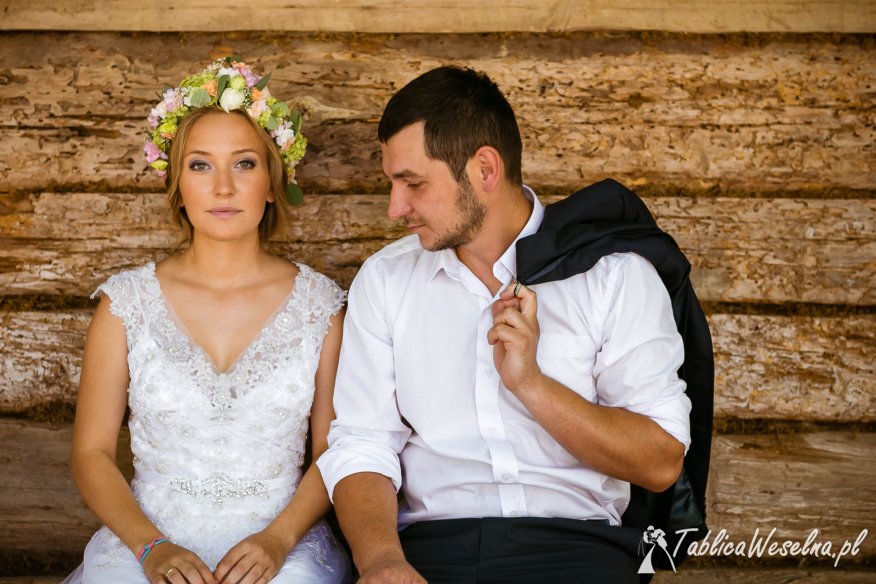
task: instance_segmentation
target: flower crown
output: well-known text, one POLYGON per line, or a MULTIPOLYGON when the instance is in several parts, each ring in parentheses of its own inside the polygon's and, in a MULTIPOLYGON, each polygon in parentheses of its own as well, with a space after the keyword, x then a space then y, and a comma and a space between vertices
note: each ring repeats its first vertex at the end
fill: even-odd
POLYGON ((233 57, 228 57, 217 60, 201 72, 186 78, 175 88, 169 88, 164 91, 161 102, 151 110, 148 120, 150 127, 144 148, 147 162, 161 177, 165 176, 171 144, 176 135, 179 122, 189 113, 197 108, 218 106, 227 113, 236 110, 244 111, 272 136, 278 147, 287 171, 288 182, 286 196, 291 204, 297 205, 303 203, 303 192, 294 180, 295 167, 305 154, 307 139, 299 133, 301 118, 299 112, 290 109, 287 104, 274 98, 266 87, 271 75, 260 77, 246 64, 233 57))

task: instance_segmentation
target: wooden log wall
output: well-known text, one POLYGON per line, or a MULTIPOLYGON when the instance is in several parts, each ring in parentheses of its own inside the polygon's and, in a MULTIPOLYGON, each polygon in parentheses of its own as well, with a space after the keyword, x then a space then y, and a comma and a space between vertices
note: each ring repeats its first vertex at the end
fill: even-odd
MULTIPOLYGON (((468 3, 448 2, 428 11, 422 2, 396 1, 393 9, 358 1, 345 8, 323 8, 319 2, 263 2, 260 14, 223 0, 210 2, 213 20, 203 25, 199 2, 166 2, 160 11, 148 4, 130 13, 122 2, 32 2, 0 2, 0 454, 0 574, 62 574, 75 562, 97 522, 75 494, 67 461, 84 334, 95 303, 88 296, 110 273, 167 255, 178 242, 158 181, 141 162, 145 117, 159 92, 220 54, 236 53, 272 75, 272 91, 301 105, 311 146, 298 175, 307 197, 274 244, 278 253, 310 264, 348 287, 363 259, 404 232, 384 216, 388 186, 381 172, 375 127, 388 96, 416 75, 442 63, 462 63, 487 72, 500 84, 517 112, 524 141, 524 178, 548 203, 596 180, 611 176, 636 189, 691 259, 694 283, 708 314, 716 350, 716 430, 708 503, 712 528, 729 530, 737 541, 775 527, 781 539, 803 540, 814 527, 835 544, 876 528, 876 309, 876 37, 876 18, 872 2, 762 2, 747 13, 732 2, 714 2, 698 14, 685 2, 584 2, 509 3, 473 25, 468 3), (624 26, 611 24, 625 8, 624 26)), ((797 566, 801 558, 746 560, 692 559, 688 581, 766 582, 809 577, 797 566)), ((841 572, 850 581, 869 581, 876 558, 876 533, 837 568, 823 558, 802 560, 820 583, 841 572)))

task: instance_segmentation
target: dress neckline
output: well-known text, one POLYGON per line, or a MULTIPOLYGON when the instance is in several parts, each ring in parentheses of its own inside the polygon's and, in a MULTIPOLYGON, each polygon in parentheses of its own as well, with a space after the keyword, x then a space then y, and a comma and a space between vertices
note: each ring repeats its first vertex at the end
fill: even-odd
POLYGON ((157 299, 161 302, 166 311, 165 320, 173 328, 174 332, 184 339, 190 350, 197 355, 218 380, 233 375, 241 363, 275 326, 279 315, 289 310, 299 295, 299 280, 307 273, 306 266, 293 262, 298 269, 293 282, 292 287, 268 317, 251 340, 232 361, 225 370, 219 370, 214 361, 203 347, 194 339, 181 319, 161 287, 161 282, 157 275, 155 262, 148 262, 147 267, 147 272, 154 286, 157 299))

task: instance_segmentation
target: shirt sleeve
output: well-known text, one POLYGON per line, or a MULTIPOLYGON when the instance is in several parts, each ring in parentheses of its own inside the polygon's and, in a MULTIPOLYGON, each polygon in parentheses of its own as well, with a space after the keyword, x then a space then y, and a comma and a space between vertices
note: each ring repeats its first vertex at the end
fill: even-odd
POLYGON ((690 401, 685 392, 685 383, 676 374, 684 359, 683 342, 675 324, 669 295, 656 270, 646 259, 634 254, 624 254, 610 271, 605 283, 603 298, 604 323, 602 334, 602 346, 597 356, 594 371, 599 404, 625 409, 649 417, 685 446, 685 454, 690 444, 690 401))
POLYGON ((397 491, 401 486, 401 470, 398 456, 411 434, 411 430, 403 422, 397 407, 392 339, 386 315, 385 281, 374 261, 366 261, 351 286, 348 298, 348 310, 345 317, 343 339, 334 395, 335 420, 331 424, 328 439, 329 447, 317 461, 330 498, 337 483, 347 476, 361 472, 374 472, 389 477, 397 491))

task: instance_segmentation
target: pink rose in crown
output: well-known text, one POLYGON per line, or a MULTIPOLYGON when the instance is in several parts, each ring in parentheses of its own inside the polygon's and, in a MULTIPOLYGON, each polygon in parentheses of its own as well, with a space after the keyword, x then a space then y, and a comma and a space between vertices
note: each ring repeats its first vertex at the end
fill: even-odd
POLYGON ((147 141, 144 145, 144 151, 146 156, 147 162, 150 164, 161 158, 163 154, 158 147, 158 146, 151 141, 147 141))
POLYGON ((244 63, 237 62, 233 65, 244 78, 246 82, 246 87, 253 87, 260 81, 261 77, 253 72, 251 68, 244 63))
POLYGON ((182 107, 184 97, 178 90, 172 88, 166 90, 163 95, 163 102, 169 112, 182 107))

